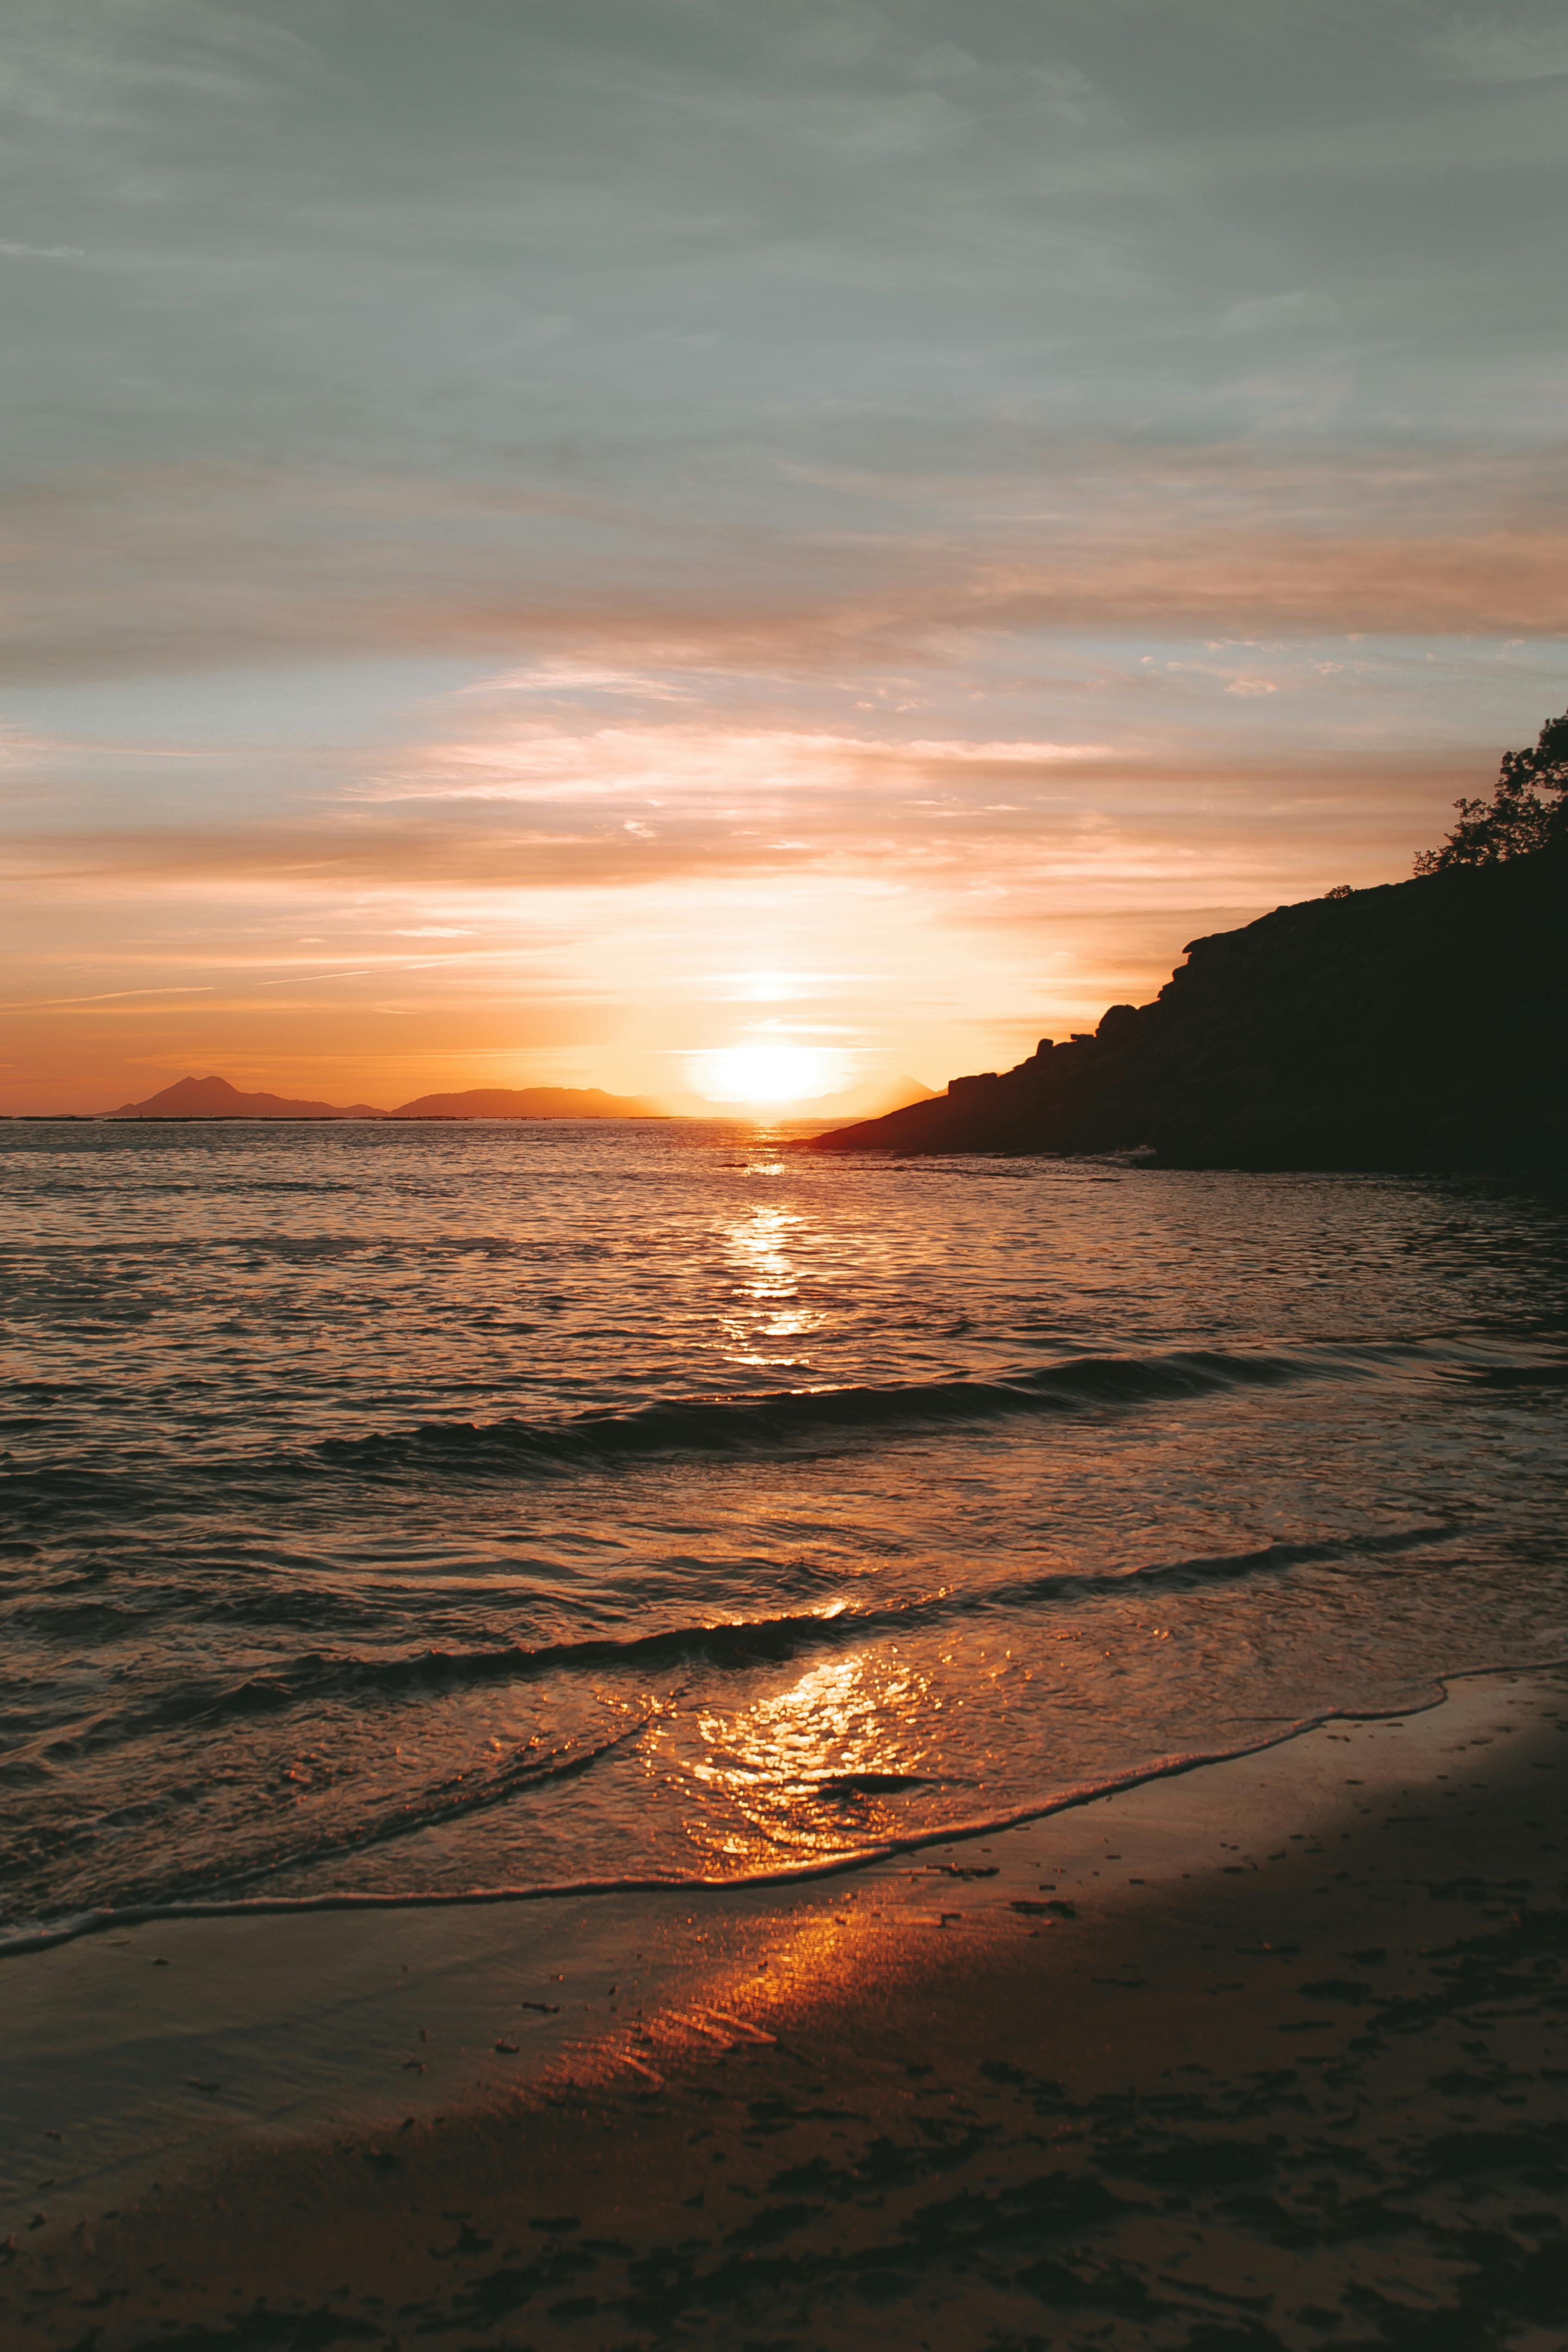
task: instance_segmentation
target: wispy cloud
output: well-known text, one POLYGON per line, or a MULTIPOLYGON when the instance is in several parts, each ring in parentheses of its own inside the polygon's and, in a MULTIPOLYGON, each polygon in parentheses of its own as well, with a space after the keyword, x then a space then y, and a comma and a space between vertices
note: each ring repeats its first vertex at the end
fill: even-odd
POLYGON ((1432 38, 1429 54, 1440 71, 1457 79, 1486 84, 1534 81, 1568 76, 1568 27, 1553 9, 1550 16, 1521 20, 1498 14, 1464 23, 1453 22, 1432 38))
POLYGON ((21 259, 49 260, 70 260, 85 258, 85 249, 79 247, 66 245, 38 245, 10 239, 0 238, 0 256, 21 259))
POLYGON ((1553 634, 1568 628, 1568 454, 1552 448, 1512 458, 1474 449, 1321 454, 1296 462, 1242 445, 1152 454, 1063 444, 1040 450, 1038 472, 977 480, 856 473, 856 527, 831 529, 819 514, 723 530, 623 506, 588 518, 607 560, 581 543, 581 507, 387 477, 347 478, 325 490, 312 474, 132 468, 32 490, 5 501, 3 529, 31 584, 0 660, 14 683, 365 656, 460 654, 491 673, 474 690, 675 700, 690 691, 680 673, 837 674, 930 655, 954 634, 1027 627, 1553 634), (919 517, 918 532, 890 535, 882 511, 895 501, 919 517))
POLYGON ((142 0, 132 8, 112 0, 77 0, 67 9, 49 0, 11 0, 0 73, 0 108, 49 130, 105 131, 158 120, 165 105, 200 103, 241 107, 252 104, 279 79, 320 75, 320 54, 284 25, 217 0, 142 0))

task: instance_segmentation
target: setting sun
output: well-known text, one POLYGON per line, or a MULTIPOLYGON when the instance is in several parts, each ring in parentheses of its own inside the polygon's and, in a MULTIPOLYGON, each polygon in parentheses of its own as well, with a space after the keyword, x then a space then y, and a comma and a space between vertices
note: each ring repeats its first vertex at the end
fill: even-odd
POLYGON ((700 1092, 709 1100, 775 1105, 805 1099, 831 1090, 838 1058, 823 1050, 791 1045, 770 1044, 738 1045, 702 1055, 697 1082, 700 1092))

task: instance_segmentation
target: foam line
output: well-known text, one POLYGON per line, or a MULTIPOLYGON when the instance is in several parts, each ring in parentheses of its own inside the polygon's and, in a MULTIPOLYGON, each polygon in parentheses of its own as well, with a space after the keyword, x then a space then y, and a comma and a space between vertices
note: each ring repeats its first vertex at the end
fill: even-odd
POLYGON ((304 1869, 344 1854, 353 1853, 500 1805, 519 1793, 544 1784, 580 1777, 626 1743, 636 1740, 653 1719, 651 1713, 596 1746, 574 1752, 570 1750, 516 1759, 479 1780, 470 1773, 438 1785, 421 1800, 374 1817, 357 1829, 319 1844, 284 1850, 219 1878, 218 1885, 242 1886, 286 1869, 304 1869))
POLYGON ((1332 1723, 1399 1720, 1425 1714, 1446 1703, 1451 1684, 1500 1673, 1528 1673, 1568 1666, 1566 1657, 1459 1670, 1437 1678, 1434 1696, 1402 1706, 1365 1709, 1334 1708, 1301 1719, 1265 1736, 1219 1749, 1172 1755, 1002 1813, 904 1835, 825 1860, 727 1876, 665 1874, 565 1881, 437 1893, 347 1893, 106 1907, 82 1912, 50 1927, 18 1931, 0 1939, 0 1961, 61 1946, 89 1935, 157 1922, 340 1912, 488 1907, 506 1904, 632 1895, 730 1895, 754 1889, 800 1885, 858 1872, 898 1854, 989 1836, 1163 1780, 1270 1751, 1332 1723))

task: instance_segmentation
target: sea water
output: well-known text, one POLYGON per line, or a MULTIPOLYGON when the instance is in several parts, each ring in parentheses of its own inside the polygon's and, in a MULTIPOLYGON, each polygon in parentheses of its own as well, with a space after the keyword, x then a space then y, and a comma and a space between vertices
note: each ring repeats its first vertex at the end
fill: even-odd
POLYGON ((1092 1160, 813 1157, 783 1127, 648 1120, 597 1123, 15 1123, 0 1130, 6 1329, 0 1545, 0 1932, 13 1938, 143 1906, 441 1895, 641 1878, 737 1879, 823 1864, 1044 1804, 1063 1790, 1275 1736, 1326 1713, 1417 1703, 1444 1673, 1568 1655, 1563 1407, 1568 1362, 1568 1216, 1541 1196, 1451 1179, 1175 1171, 1092 1160))

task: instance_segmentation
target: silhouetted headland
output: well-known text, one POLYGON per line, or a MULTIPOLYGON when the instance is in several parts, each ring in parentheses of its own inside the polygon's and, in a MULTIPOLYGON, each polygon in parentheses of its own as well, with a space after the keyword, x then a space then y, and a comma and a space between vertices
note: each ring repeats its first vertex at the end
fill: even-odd
POLYGON ((1206 1167, 1562 1171, 1568 1149, 1568 843, 1559 843, 1487 864, 1444 864, 1415 879, 1287 906, 1239 929, 1198 939, 1153 1004, 1111 1006, 1092 1034, 1041 1045, 1015 1069, 954 1079, 944 1097, 810 1139, 800 1148, 823 1151, 1099 1153, 1148 1146, 1165 1164, 1206 1167))

